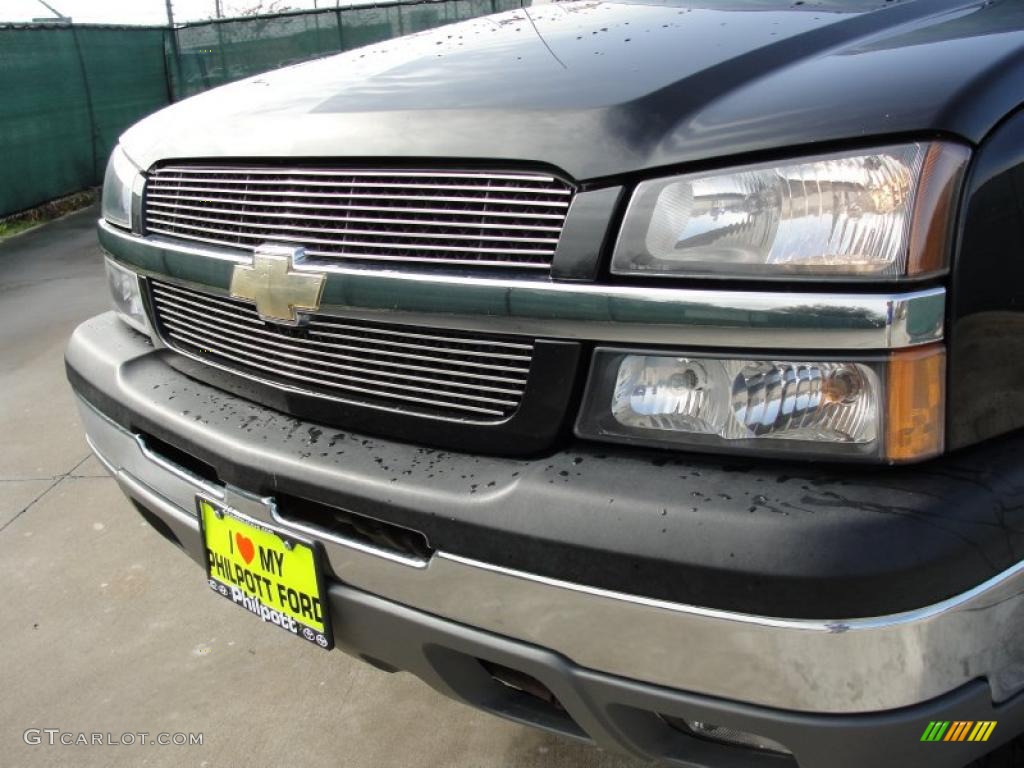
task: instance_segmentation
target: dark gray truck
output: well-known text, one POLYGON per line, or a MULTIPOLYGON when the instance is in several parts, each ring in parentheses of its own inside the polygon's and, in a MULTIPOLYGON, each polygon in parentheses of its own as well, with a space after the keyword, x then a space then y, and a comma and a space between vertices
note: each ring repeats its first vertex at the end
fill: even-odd
POLYGON ((310 644, 343 649, 384 670, 409 670, 445 694, 503 716, 649 759, 689 766, 964 766, 1024 731, 1024 111, 1024 3, 701 0, 694 2, 573 2, 523 8, 251 78, 173 105, 126 131, 108 166, 99 228, 115 308, 76 329, 65 358, 91 446, 145 518, 204 568, 211 592, 310 644))

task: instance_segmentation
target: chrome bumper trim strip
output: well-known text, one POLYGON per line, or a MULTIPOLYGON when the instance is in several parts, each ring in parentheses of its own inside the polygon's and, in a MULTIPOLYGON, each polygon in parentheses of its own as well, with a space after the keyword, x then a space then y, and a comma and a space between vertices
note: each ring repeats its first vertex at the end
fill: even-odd
MULTIPOLYGON (((465 274, 368 269, 309 261, 297 268, 327 274, 320 313, 366 320, 386 320, 390 323, 537 337, 630 344, 777 349, 884 350, 914 346, 941 340, 944 332, 945 288, 877 294, 808 293, 613 286, 531 279, 491 278, 465 274)), ((251 262, 251 254, 239 250, 183 244, 166 238, 137 236, 99 222, 100 243, 117 261, 149 276, 226 295, 234 264, 251 262)))
MULTIPOLYGON (((733 613, 636 597, 504 568, 446 553, 438 553, 425 564, 403 563, 338 539, 320 538, 333 576, 357 589, 458 622, 550 649, 587 668, 695 693, 789 710, 828 713, 870 712, 908 706, 942 695, 976 678, 987 678, 998 702, 1024 689, 1024 644, 999 641, 1024 633, 1024 562, 969 591, 938 604, 901 614, 846 621, 793 620, 733 613)), ((194 509, 194 494, 205 489, 143 452, 135 437, 80 400, 80 410, 92 448, 117 478, 125 492, 165 520, 194 559, 203 561, 194 509)), ((269 502, 228 486, 224 491, 224 502, 257 519, 281 527, 269 502)))

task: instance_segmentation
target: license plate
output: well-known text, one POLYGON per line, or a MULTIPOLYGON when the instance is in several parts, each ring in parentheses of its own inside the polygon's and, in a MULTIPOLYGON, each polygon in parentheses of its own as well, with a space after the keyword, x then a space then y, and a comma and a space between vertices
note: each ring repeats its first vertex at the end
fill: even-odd
POLYGON ((324 649, 334 646, 317 549, 312 543, 298 540, 206 498, 197 497, 197 506, 206 553, 208 584, 213 591, 261 619, 324 649))

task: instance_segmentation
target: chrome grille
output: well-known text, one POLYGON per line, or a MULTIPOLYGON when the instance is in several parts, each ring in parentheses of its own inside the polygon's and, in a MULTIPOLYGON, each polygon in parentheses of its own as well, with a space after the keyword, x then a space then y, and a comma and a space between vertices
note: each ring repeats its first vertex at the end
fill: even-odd
POLYGON ((285 387, 349 401, 376 404, 458 418, 495 422, 511 416, 518 408, 525 390, 533 352, 533 343, 515 339, 486 337, 455 331, 424 329, 314 315, 302 329, 285 328, 261 321, 252 304, 154 281, 151 290, 152 306, 162 338, 171 348, 238 373, 285 387))
POLYGON ((148 179, 145 195, 145 231, 183 239, 249 249, 263 242, 280 242, 304 246, 309 256, 358 261, 549 269, 574 190, 568 184, 551 176, 529 173, 490 173, 469 171, 337 170, 316 168, 233 167, 217 165, 176 165, 157 168, 148 179))

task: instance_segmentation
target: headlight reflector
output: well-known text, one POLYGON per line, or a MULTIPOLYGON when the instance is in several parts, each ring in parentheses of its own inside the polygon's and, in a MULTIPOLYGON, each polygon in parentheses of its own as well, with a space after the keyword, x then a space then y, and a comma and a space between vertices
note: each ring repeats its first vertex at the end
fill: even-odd
POLYGON ((861 362, 730 358, 598 350, 577 430, 579 435, 615 441, 732 452, 835 456, 896 461, 917 460, 942 451, 943 352, 940 347, 896 353, 892 358, 861 362))
POLYGON ((968 156, 967 150, 956 145, 912 143, 867 151, 848 152, 788 162, 757 165, 645 181, 636 186, 612 257, 612 273, 660 276, 831 277, 872 279, 940 271, 945 267, 945 242, 912 233, 913 227, 928 228, 932 217, 920 208, 949 208, 968 156), (910 251, 925 247, 938 251, 925 258, 910 251))
POLYGON ((137 274, 120 266, 108 258, 106 262, 106 272, 114 309, 123 321, 135 329, 147 335, 151 335, 150 329, 143 300, 139 278, 137 274))
POLYGON ((114 148, 106 168, 102 193, 102 215, 105 220, 122 228, 132 229, 132 202, 133 192, 138 185, 141 191, 142 176, 140 171, 118 145, 114 148))
POLYGON ((828 442, 871 443, 877 436, 879 382, 875 372, 863 364, 795 362, 628 355, 620 363, 611 405, 613 417, 624 426, 656 430, 711 435, 727 440, 756 439, 802 439, 828 442))

